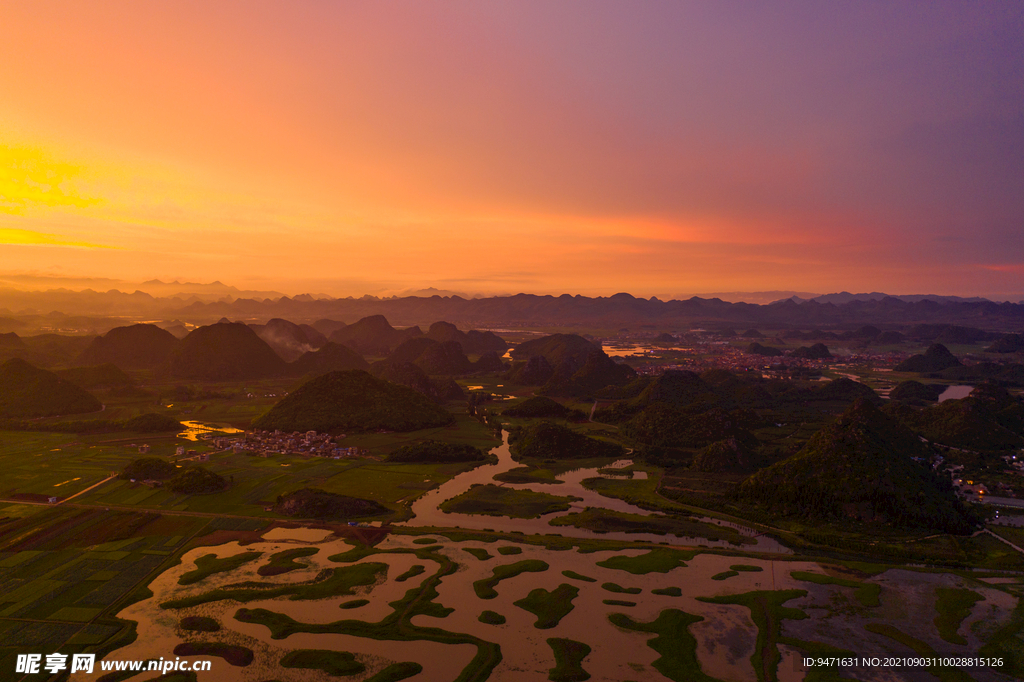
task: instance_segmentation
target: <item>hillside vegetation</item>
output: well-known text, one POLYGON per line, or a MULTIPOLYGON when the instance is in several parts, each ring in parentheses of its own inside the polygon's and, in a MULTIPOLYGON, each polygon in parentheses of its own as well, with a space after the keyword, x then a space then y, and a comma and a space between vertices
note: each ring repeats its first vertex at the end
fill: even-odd
POLYGON ((122 369, 154 369, 165 362, 179 342, 177 338, 169 332, 151 324, 137 324, 112 329, 105 335, 94 339, 75 361, 75 365, 82 366, 101 365, 111 363, 122 369))
POLYGON ((221 322, 216 324, 197 328, 180 341, 170 356, 165 367, 166 373, 175 378, 217 381, 232 380, 251 380, 279 376, 285 373, 286 363, 249 326, 239 323, 221 322))
POLYGON ((387 458, 391 462, 414 463, 446 463, 487 461, 488 455, 479 448, 464 444, 455 444, 434 440, 427 440, 403 446, 389 454, 387 458))
POLYGON ((546 421, 542 421, 514 428, 509 433, 510 451, 519 458, 559 459, 580 459, 608 457, 613 458, 622 457, 626 452, 621 445, 600 440, 578 433, 566 427, 546 421))
POLYGON ((274 506, 274 511, 291 517, 326 519, 342 519, 378 516, 390 512, 387 508, 374 501, 337 494, 314 488, 304 488, 278 497, 274 506))
POLYGON ((834 422, 816 433, 799 452, 756 473, 742 484, 740 494, 744 497, 756 499, 777 513, 821 520, 853 518, 860 521, 884 523, 895 527, 936 530, 959 533, 970 532, 972 525, 953 492, 948 480, 939 479, 925 463, 914 461, 912 456, 925 457, 930 453, 914 433, 864 400, 859 400, 834 422))
POLYGON ((52 372, 34 367, 24 360, 13 358, 0 365, 0 418, 29 418, 88 413, 98 411, 103 407, 98 399, 83 389, 67 380, 62 379, 52 372))
POLYGON ((379 379, 364 371, 349 370, 329 373, 308 381, 276 404, 265 414, 254 421, 253 427, 266 430, 335 432, 358 433, 372 431, 409 431, 446 425, 454 421, 451 414, 414 390, 379 379))

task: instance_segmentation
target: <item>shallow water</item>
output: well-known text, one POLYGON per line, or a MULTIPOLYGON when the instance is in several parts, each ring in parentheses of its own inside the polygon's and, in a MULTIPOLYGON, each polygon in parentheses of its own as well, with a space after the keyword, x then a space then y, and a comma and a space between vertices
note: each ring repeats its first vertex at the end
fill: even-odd
MULTIPOLYGON (((553 519, 592 507, 602 508, 618 512, 649 516, 655 513, 619 499, 606 497, 581 485, 585 479, 598 477, 622 479, 622 477, 600 475, 598 467, 573 469, 556 477, 564 483, 553 489, 551 484, 539 483, 512 484, 495 481, 494 476, 520 466, 512 459, 507 442, 507 433, 503 432, 503 443, 490 452, 498 457, 498 463, 483 465, 455 477, 416 500, 412 505, 413 519, 397 525, 414 526, 452 527, 473 530, 488 530, 513 533, 558 535, 566 537, 586 538, 694 545, 734 549, 738 547, 728 541, 649 533, 597 532, 571 526, 552 526, 548 523, 553 519), (521 519, 499 516, 451 513, 439 510, 439 505, 465 492, 474 485, 488 483, 506 486, 513 489, 552 493, 561 496, 575 496, 583 499, 571 503, 568 511, 555 512, 532 519, 521 519)), ((758 536, 749 528, 707 517, 699 517, 699 521, 736 529, 742 534, 754 539, 754 543, 741 545, 743 550, 788 554, 793 552, 770 537, 758 536)), ((607 468, 624 468, 632 464, 632 460, 619 460, 607 468)))
POLYGON ((183 421, 181 422, 185 429, 176 436, 191 441, 197 441, 202 438, 230 434, 240 434, 245 432, 243 430, 232 427, 227 424, 221 424, 209 422, 195 421, 183 421))
POLYGON ((276 527, 264 534, 263 539, 269 541, 277 541, 288 540, 299 541, 305 543, 314 543, 322 541, 332 534, 331 530, 315 528, 290 528, 276 527))
POLYGON ((966 397, 972 392, 975 387, 970 385, 950 385, 939 395, 938 400, 939 403, 952 399, 961 399, 966 397))

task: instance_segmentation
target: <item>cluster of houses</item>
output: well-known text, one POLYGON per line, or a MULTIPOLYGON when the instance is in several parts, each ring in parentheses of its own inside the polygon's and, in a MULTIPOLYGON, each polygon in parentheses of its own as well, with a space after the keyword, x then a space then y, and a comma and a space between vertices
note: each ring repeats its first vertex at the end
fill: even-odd
POLYGON ((328 434, 322 434, 315 431, 299 432, 292 432, 253 430, 245 433, 243 438, 220 437, 210 440, 217 450, 228 450, 238 453, 251 453, 264 458, 274 454, 287 454, 323 457, 338 459, 368 456, 368 450, 356 447, 344 447, 337 445, 328 434))

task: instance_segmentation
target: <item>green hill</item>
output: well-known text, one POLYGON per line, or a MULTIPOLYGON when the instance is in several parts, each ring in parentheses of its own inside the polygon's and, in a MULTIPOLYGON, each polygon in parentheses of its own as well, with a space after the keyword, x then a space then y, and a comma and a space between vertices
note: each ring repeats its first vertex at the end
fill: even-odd
POLYGON ((548 395, 571 396, 591 396, 607 388, 622 386, 629 383, 637 374, 629 365, 616 363, 602 350, 590 351, 581 367, 575 371, 571 371, 571 367, 567 362, 559 365, 551 379, 542 387, 540 392, 548 395))
POLYGON ((389 382, 410 388, 425 396, 431 400, 440 404, 452 400, 464 400, 466 396, 463 390, 451 377, 437 376, 431 377, 419 366, 410 362, 392 363, 389 359, 372 364, 370 370, 374 375, 389 382))
POLYGON ((652 380, 634 401, 636 406, 641 407, 657 402, 664 403, 675 406, 686 406, 698 401, 703 402, 718 403, 712 386, 700 376, 693 372, 684 370, 668 370, 652 380))
POLYGON ((796 358, 809 359, 827 359, 832 357, 828 347, 821 343, 816 343, 809 347, 802 346, 792 351, 789 356, 796 358))
POLYGON ((7 351, 11 350, 20 351, 27 349, 25 342, 14 332, 0 334, 0 350, 7 351))
POLYGON ((329 373, 308 381, 276 404, 266 414, 253 421, 254 428, 270 430, 335 432, 356 433, 382 430, 393 431, 409 431, 446 425, 454 421, 451 414, 414 390, 379 379, 364 371, 350 370, 329 373))
POLYGON ((332 342, 327 342, 317 350, 306 353, 287 366, 288 373, 295 376, 318 375, 333 371, 339 371, 355 369, 365 370, 369 368, 367 361, 359 354, 346 346, 332 342))
POLYGON ((111 363, 95 366, 77 367, 55 370, 55 374, 61 378, 75 384, 80 387, 86 389, 106 387, 120 387, 131 386, 134 381, 117 366, 111 363))
POLYGON ((360 518, 385 514, 391 511, 374 501, 337 494, 314 488, 304 488, 278 497, 274 508, 275 512, 288 516, 303 518, 336 519, 360 518))
POLYGON ((502 356, 511 345, 490 331, 483 332, 475 330, 463 332, 451 323, 440 321, 431 325, 425 336, 440 343, 451 341, 457 342, 466 354, 475 355, 480 355, 490 352, 495 352, 502 356))
POLYGON ((935 343, 930 346, 924 354, 913 355, 894 367, 894 371, 924 373, 939 372, 948 368, 958 366, 962 364, 943 344, 935 343))
POLYGON ((174 492, 181 494, 201 494, 219 492, 227 487, 227 481, 221 476, 201 466, 194 465, 180 470, 166 482, 166 487, 174 492))
POLYGON ((422 336, 422 331, 417 327, 400 330, 394 329, 383 315, 375 315, 361 319, 355 323, 336 330, 329 335, 329 340, 345 345, 364 355, 373 356, 387 355, 390 351, 398 346, 407 339, 422 336))
POLYGON ((814 400, 847 402, 851 403, 858 399, 863 399, 876 404, 881 404, 882 400, 869 386, 845 377, 841 377, 814 388, 813 395, 814 400))
POLYGON ((75 360, 87 349, 97 337, 93 335, 83 336, 66 336, 59 334, 47 333, 31 336, 19 337, 17 341, 9 339, 7 343, 0 345, 0 363, 15 357, 22 359, 37 367, 65 367, 75 364, 75 360))
POLYGON ((534 386, 540 386, 545 384, 551 379, 555 372, 554 368, 544 356, 539 355, 531 357, 525 361, 514 362, 513 366, 503 377, 510 382, 517 385, 534 386))
POLYGON ((318 349, 326 342, 325 337, 314 328, 307 325, 302 326, 280 318, 273 318, 263 325, 253 324, 249 325, 281 358, 288 362, 294 361, 305 353, 318 349))
POLYGON ((590 353, 601 348, 597 345, 580 336, 572 334, 555 334, 524 342, 515 347, 510 353, 513 360, 520 361, 525 361, 534 356, 543 356, 553 368, 557 368, 561 365, 567 364, 573 373, 582 367, 590 353))
POLYGON ((695 456, 692 468, 698 471, 718 473, 725 472, 749 472, 757 469, 762 463, 751 448, 742 444, 734 438, 713 442, 704 448, 695 456))
POLYGON ((169 332, 151 324, 137 324, 112 329, 105 335, 94 339, 78 357, 74 364, 78 366, 92 366, 110 363, 122 369, 150 369, 158 367, 166 361, 179 342, 177 338, 169 332))
POLYGON ((523 418, 553 418, 562 419, 581 418, 585 416, 582 412, 568 408, 554 400, 544 396, 535 396, 504 410, 502 415, 523 418))
POLYGON ((912 456, 927 457, 930 453, 914 433, 865 400, 859 400, 834 422, 816 433, 799 452, 756 473, 741 484, 740 495, 761 502, 777 513, 823 520, 850 519, 902 527, 961 533, 970 532, 971 525, 948 480, 941 480, 925 463, 914 462, 912 456))
POLYGON ((176 432, 181 431, 183 427, 180 421, 165 414, 143 413, 127 419, 114 422, 119 429, 125 431, 143 433, 176 432))
POLYGON ((164 369, 172 377, 177 378, 215 381, 259 379, 283 375, 286 370, 286 363, 246 324, 224 322, 197 328, 182 340, 171 354, 164 369))
POLYGON ((541 394, 567 396, 583 396, 590 395, 610 386, 624 386, 637 375, 628 365, 615 363, 600 347, 578 335, 568 334, 555 334, 522 343, 510 352, 511 357, 516 361, 506 377, 513 382, 526 385, 542 385, 541 394))
POLYGON ((452 340, 440 342, 424 336, 406 340, 393 350, 386 360, 389 364, 412 363, 418 366, 428 375, 442 375, 451 376, 465 374, 473 371, 473 365, 466 356, 459 342, 452 340))
POLYGON ((102 410, 100 401, 80 387, 46 370, 36 368, 22 359, 14 358, 0 365, 0 418, 29 418, 88 413, 102 410))
POLYGON ((581 459, 605 457, 622 457, 626 452, 621 445, 596 439, 576 432, 571 429, 551 422, 542 421, 514 428, 509 433, 510 451, 519 458, 560 459, 581 459))
POLYGON ((887 406, 887 410, 909 428, 931 441, 945 445, 971 451, 987 451, 1015 449, 1024 446, 1024 403, 1009 394, 1005 389, 990 384, 981 384, 968 397, 960 400, 949 400, 917 410, 904 406, 900 409, 895 405, 887 406))
POLYGON ((1012 353, 1024 351, 1024 335, 1018 334, 1007 334, 998 338, 995 342, 985 349, 986 352, 995 353, 1012 353))
POLYGON ((918 404, 926 402, 935 403, 946 387, 941 385, 925 384, 913 380, 909 380, 900 383, 891 390, 889 396, 890 400, 906 402, 913 404, 918 404))
POLYGON ((718 441, 734 439, 744 447, 752 449, 757 447, 757 440, 743 424, 751 418, 740 410, 729 412, 716 406, 710 409, 677 407, 661 402, 653 402, 620 427, 624 435, 640 444, 657 447, 682 448, 702 448, 718 441))
POLYGON ((176 476, 179 470, 176 465, 166 460, 156 457, 149 457, 135 459, 125 466, 118 477, 123 480, 166 480, 176 476))
POLYGON ((745 351, 749 354, 759 355, 768 357, 783 356, 784 352, 779 348, 763 345, 757 342, 751 342, 745 351))

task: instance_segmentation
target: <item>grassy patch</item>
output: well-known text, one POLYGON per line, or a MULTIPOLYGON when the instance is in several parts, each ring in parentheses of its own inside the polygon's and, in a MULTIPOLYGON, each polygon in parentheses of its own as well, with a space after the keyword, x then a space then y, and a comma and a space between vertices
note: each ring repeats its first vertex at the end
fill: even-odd
POLYGON ((569 578, 591 583, 596 582, 596 579, 588 576, 583 575, 571 570, 562 570, 562 575, 569 578))
POLYGON ((433 548, 424 548, 414 553, 422 559, 432 560, 440 564, 440 569, 428 578, 417 588, 408 590, 403 598, 390 604, 393 612, 376 624, 357 620, 344 620, 323 624, 300 623, 285 615, 262 609, 239 609, 234 616, 239 621, 266 625, 274 639, 283 639, 297 632, 320 633, 336 633, 387 641, 404 641, 425 640, 448 644, 468 643, 477 647, 477 654, 454 682, 484 682, 502 658, 499 645, 468 634, 452 632, 432 627, 422 627, 411 624, 411 618, 417 615, 443 617, 453 611, 434 602, 438 595, 437 586, 442 578, 455 572, 459 566, 433 548))
POLYGON ((312 600, 354 594, 353 587, 371 585, 376 582, 380 574, 386 574, 389 565, 383 563, 364 563, 325 571, 326 579, 294 584, 278 585, 271 583, 245 583, 234 586, 227 586, 202 594, 162 602, 161 607, 166 609, 183 608, 226 599, 245 602, 288 596, 293 600, 312 600))
POLYGON ((520 547, 513 545, 505 545, 497 548, 497 552, 502 555, 517 555, 522 553, 522 549, 520 547))
POLYGON ((481 548, 463 548, 463 551, 468 553, 472 555, 478 559, 478 560, 483 561, 493 558, 491 554, 485 549, 481 548))
POLYGON ((368 556, 378 553, 378 550, 368 545, 357 545, 346 551, 328 557, 329 560, 336 563, 354 563, 368 556))
POLYGON ((556 472, 550 469, 541 469, 527 466, 515 467, 509 471, 494 475, 494 479, 503 482, 517 484, 539 483, 544 484, 560 484, 563 482, 556 478, 556 472))
POLYGON ((423 668, 419 663, 413 662, 401 662, 389 666, 366 680, 365 682, 398 682, 417 675, 422 672, 423 668))
POLYGON ((540 588, 532 590, 526 598, 514 602, 515 605, 537 616, 537 620, 534 625, 537 629, 549 629, 555 627, 565 615, 572 611, 574 607, 572 603, 580 591, 577 587, 563 583, 554 590, 550 591, 540 588))
POLYGON ((936 589, 937 598, 936 609, 939 615, 933 620, 942 639, 952 644, 967 645, 967 640, 958 633, 961 624, 970 614, 974 604, 984 599, 979 593, 967 589, 941 588, 936 589))
POLYGON ((742 564, 730 565, 730 570, 741 572, 761 572, 764 570, 761 566, 742 564))
POLYGON ((662 470, 655 467, 634 467, 638 470, 645 470, 648 474, 648 479, 629 479, 589 478, 582 481, 583 486, 605 496, 620 499, 645 509, 657 511, 682 512, 688 511, 684 506, 667 499, 658 494, 657 490, 662 477, 662 470))
POLYGON ((413 540, 414 544, 426 545, 431 544, 437 544, 438 542, 436 539, 427 537, 422 538, 418 538, 413 540))
POLYGON ((691 625, 705 619, 676 609, 668 609, 661 612, 656 620, 649 623, 638 622, 624 614, 619 613, 609 614, 609 620, 616 626, 624 629, 658 634, 646 643, 660 655, 653 663, 654 668, 667 678, 676 682, 717 682, 701 670, 696 653, 697 641, 687 628, 691 625))
POLYGON ((612 599, 601 600, 603 604, 612 606, 631 607, 636 607, 636 602, 622 600, 612 599))
POLYGON ((571 501, 577 498, 555 496, 545 493, 540 493, 529 490, 519 490, 490 484, 474 486, 464 493, 441 504, 440 509, 445 512, 505 516, 516 518, 535 518, 552 512, 569 510, 571 501))
POLYGON ((478 618, 479 622, 492 625, 500 625, 506 622, 505 616, 490 610, 484 610, 478 618))
POLYGON ((647 516, 589 507, 586 510, 558 517, 550 521, 551 526, 573 526, 601 533, 610 532, 668 534, 683 537, 702 538, 711 541, 723 540, 736 544, 755 544, 755 539, 743 535, 733 528, 697 521, 691 518, 676 516, 647 516))
POLYGON ((682 596, 682 592, 680 587, 675 586, 672 586, 664 588, 655 588, 651 590, 652 594, 667 596, 678 597, 682 596))
POLYGON ((320 670, 332 676, 350 676, 359 674, 365 671, 365 666, 357 661, 353 653, 324 650, 298 649, 290 652, 280 660, 280 666, 287 668, 296 668, 320 670))
POLYGON ((606 582, 601 585, 604 590, 615 593, 628 594, 640 594, 643 590, 638 587, 632 587, 626 588, 611 582, 606 582))
POLYGON ((685 561, 692 559, 696 552, 687 552, 678 550, 658 548, 636 557, 615 556, 596 564, 602 567, 624 571, 634 574, 641 575, 653 572, 666 573, 678 567, 686 567, 685 561))
POLYGON ((233 570, 246 563, 253 561, 261 556, 261 552, 250 551, 219 559, 215 554, 209 554, 195 559, 196 569, 188 572, 179 577, 178 584, 183 585, 188 585, 196 583, 213 574, 233 570))
POLYGON ((722 572, 718 573, 712 576, 711 580, 722 581, 732 577, 739 575, 739 572, 732 570, 722 572))
POLYGON ((344 602, 339 604, 339 608, 347 610, 350 609, 358 608, 365 605, 371 603, 366 599, 357 599, 344 602))
POLYGON ((179 621, 179 628, 186 631, 207 632, 215 632, 220 630, 221 626, 219 622, 213 618, 202 616, 191 616, 183 618, 179 621))
POLYGON ((987 643, 983 645, 979 651, 979 655, 990 658, 1002 658, 1004 665, 999 670, 1003 673, 1018 678, 1024 677, 1024 599, 1018 601, 1017 605, 1008 622, 991 635, 987 643))
POLYGON ((591 651, 591 647, 581 642, 569 639, 559 638, 549 638, 547 642, 554 654, 556 664, 554 668, 550 669, 548 679, 554 682, 582 682, 592 677, 582 668, 582 662, 591 651))
POLYGON ((291 549, 276 553, 272 555, 269 562, 258 569, 257 573, 262 576, 271 576, 283 574, 295 570, 308 567, 308 565, 295 561, 295 559, 316 554, 320 550, 315 547, 303 547, 301 548, 291 549))
POLYGON ((698 597, 699 601, 720 604, 733 604, 745 606, 750 610, 751 618, 758 628, 758 635, 754 653, 750 658, 759 682, 774 682, 778 679, 777 669, 781 656, 778 650, 778 643, 787 643, 780 638, 781 623, 782 619, 807 619, 807 614, 798 609, 785 607, 784 602, 807 595, 805 590, 780 590, 778 591, 757 591, 740 594, 714 597, 698 597))
MULTIPOLYGON (((884 636, 908 647, 921 657, 933 657, 937 654, 929 645, 906 634, 889 624, 885 623, 868 623, 864 628, 870 632, 884 636)), ((971 677, 960 669, 941 665, 925 668, 928 672, 937 677, 942 682, 970 682, 971 677)))
POLYGON ((409 579, 425 572, 425 567, 420 564, 416 564, 395 578, 396 582, 403 582, 409 579))
POLYGON ((811 583, 855 588, 855 597, 861 605, 870 608, 879 606, 879 599, 881 586, 875 583, 869 583, 811 572, 793 571, 790 575, 795 579, 811 583))
POLYGON ((490 578, 478 580, 473 583, 474 591, 480 599, 492 599, 498 596, 495 586, 501 581, 521 574, 525 572, 542 572, 548 570, 549 566, 546 562, 538 560, 524 560, 516 563, 497 566, 490 578))

